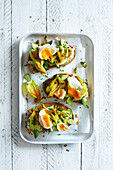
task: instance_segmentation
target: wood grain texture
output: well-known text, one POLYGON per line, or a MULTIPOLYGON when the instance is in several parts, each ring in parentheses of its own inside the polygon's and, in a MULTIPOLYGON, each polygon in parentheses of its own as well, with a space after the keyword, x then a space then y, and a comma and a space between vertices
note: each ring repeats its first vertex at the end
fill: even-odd
MULTIPOLYGON (((77 1, 70 0, 72 1, 64 0, 60 0, 62 1, 57 0, 55 1, 51 0, 47 0, 47 31, 50 32, 77 32, 79 31, 78 20, 78 11, 79 10, 75 10, 75 6, 76 8, 77 9, 78 5, 77 1)), ((64 145, 48 145, 48 151, 47 149, 48 155, 48 160, 47 165, 48 163, 48 169, 51 170, 65 169, 66 170, 74 170, 74 169, 78 170, 80 169, 80 165, 81 159, 80 161, 81 155, 81 149, 80 144, 69 144, 65 149, 64 145), (71 151, 66 151, 66 149, 68 149, 71 151)))
POLYGON ((101 88, 100 83, 101 78, 100 77, 100 65, 101 61, 100 60, 102 56, 101 57, 100 50, 99 36, 100 32, 100 23, 99 16, 100 18, 99 9, 99 1, 96 0, 92 1, 87 1, 87 6, 85 0, 81 1, 80 0, 79 6, 80 14, 79 12, 80 20, 80 27, 81 33, 88 35, 93 41, 94 45, 94 62, 95 68, 94 66, 95 71, 94 78, 94 88, 95 86, 94 93, 95 94, 94 101, 94 130, 93 134, 90 139, 82 144, 82 170, 98 170, 98 166, 99 150, 98 151, 99 146, 99 142, 98 138, 99 134, 98 135, 99 127, 99 114, 101 114, 100 111, 100 92, 101 88))
POLYGON ((50 32, 67 32, 78 33, 79 29, 79 17, 78 19, 79 13, 78 6, 79 4, 77 0, 73 0, 67 1, 69 0, 59 0, 61 1, 57 0, 56 1, 48 0, 47 0, 47 31, 50 32))
POLYGON ((112 69, 113 61, 113 39, 112 41, 113 33, 113 21, 111 17, 113 13, 113 2, 109 0, 107 1, 102 0, 100 1, 95 0, 93 1, 88 2, 87 6, 85 6, 86 2, 87 1, 81 1, 80 4, 80 26, 82 30, 82 33, 89 35, 92 39, 94 43, 95 51, 95 101, 94 105, 95 109, 95 120, 94 118, 95 125, 94 132, 92 136, 89 140, 82 144, 82 169, 85 170, 96 170, 94 169, 101 170, 107 170, 105 169, 111 170, 113 166, 113 160, 112 162, 113 154, 113 149, 112 145, 113 137, 112 131, 113 133, 113 128, 112 124, 113 120, 113 109, 112 104, 113 96, 112 91, 113 85, 113 73, 112 69))
POLYGON ((27 0, 20 1, 16 0, 12 0, 12 95, 12 145, 13 165, 13 170, 21 170, 19 169, 25 170, 25 169, 29 170, 34 169, 34 170, 38 168, 39 169, 43 170, 47 169, 47 163, 46 165, 47 159, 47 152, 46 145, 33 145, 26 143, 20 138, 19 134, 18 125, 19 127, 18 116, 18 112, 19 114, 18 107, 18 83, 19 85, 18 78, 18 51, 18 47, 20 39, 27 33, 30 32, 41 32, 46 31, 46 3, 44 0, 40 0, 36 2, 35 0, 31 0, 25 1, 27 0))
MULTIPOLYGON (((101 29, 101 56, 102 54, 101 63, 101 78, 102 82, 100 82, 101 89, 100 96, 101 100, 100 101, 100 113, 101 113, 99 117, 99 130, 100 128, 99 135, 99 169, 106 169, 110 170, 113 169, 113 144, 112 146, 113 138, 113 123, 112 125, 113 119, 113 107, 112 103, 113 99, 113 71, 112 67, 113 63, 113 30, 106 26, 102 23, 103 27, 101 29), (105 83, 102 83, 103 82, 105 83)), ((110 7, 111 6, 108 6, 108 10, 110 7)))
POLYGON ((1 133, 0 138, 0 169, 4 170, 8 170, 12 169, 16 170, 25 169, 29 170, 33 169, 44 170, 101 170, 112 170, 113 164, 113 115, 113 108, 112 104, 113 98, 113 71, 112 67, 113 63, 113 18, 112 20, 113 12, 113 0, 92 0, 94 1, 86 0, 44 0, 25 0, 21 1, 17 0, 2 0, 0 3, 0 13, 1 17, 0 24, 0 49, 1 53, 0 62, 0 119, 0 129, 1 133), (94 42, 95 52, 95 57, 94 61, 95 65, 95 100, 94 104, 95 108, 94 128, 94 132, 89 140, 81 144, 69 144, 65 147, 62 145, 32 145, 24 142, 19 136, 18 123, 18 56, 18 47, 20 39, 28 32, 47 32, 70 32, 87 34, 94 42), (65 150, 69 148, 69 152, 65 150), (10 123, 12 118, 12 124, 10 123))
POLYGON ((0 13, 1 17, 0 24, 0 50, 1 54, 0 61, 0 135, 0 169, 4 169, 5 170, 9 169, 10 170, 12 168, 11 149, 11 103, 10 105, 11 101, 11 4, 10 0, 5 0, 7 1, 0 1, 0 13))

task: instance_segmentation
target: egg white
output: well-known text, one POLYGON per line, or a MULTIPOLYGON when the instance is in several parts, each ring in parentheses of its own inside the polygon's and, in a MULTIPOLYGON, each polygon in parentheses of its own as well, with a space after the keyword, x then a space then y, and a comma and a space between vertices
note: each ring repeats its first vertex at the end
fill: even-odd
POLYGON ((72 77, 68 77, 68 82, 69 84, 68 85, 74 88, 79 92, 81 93, 82 91, 82 87, 81 83, 76 79, 78 78, 72 77))
POLYGON ((65 95, 66 95, 66 91, 63 89, 62 88, 63 93, 61 97, 58 97, 59 96, 59 93, 61 89, 59 89, 53 94, 59 98, 60 99, 64 99, 65 95))
POLYGON ((58 51, 54 48, 55 47, 49 44, 46 44, 42 46, 39 46, 39 58, 42 59, 43 59, 41 53, 46 47, 51 51, 52 55, 53 55, 58 51))
POLYGON ((42 109, 39 113, 39 121, 41 126, 46 129, 51 129, 52 131, 52 126, 53 126, 51 122, 50 120, 50 127, 46 127, 43 122, 42 119, 43 115, 44 115, 48 114, 45 112, 45 109, 42 109))
POLYGON ((60 124, 62 124, 66 127, 68 128, 66 131, 70 128, 64 123, 61 123, 61 122, 57 124, 57 129, 60 131, 64 131, 59 128, 60 124))

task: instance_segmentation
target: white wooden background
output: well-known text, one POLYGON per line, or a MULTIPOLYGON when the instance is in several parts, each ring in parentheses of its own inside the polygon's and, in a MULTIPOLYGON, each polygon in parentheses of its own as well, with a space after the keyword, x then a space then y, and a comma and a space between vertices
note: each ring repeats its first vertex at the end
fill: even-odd
POLYGON ((0 0, 0 77, 0 170, 73 170, 113 170, 113 0, 0 0), (93 40, 95 49, 95 104, 94 102, 95 110, 95 123, 94 132, 91 138, 87 141, 81 144, 69 144, 65 149, 64 145, 33 145, 25 143, 19 136, 18 127, 18 44, 21 38, 28 32, 69 32, 86 34, 93 40), (66 148, 71 151, 67 153, 66 148))

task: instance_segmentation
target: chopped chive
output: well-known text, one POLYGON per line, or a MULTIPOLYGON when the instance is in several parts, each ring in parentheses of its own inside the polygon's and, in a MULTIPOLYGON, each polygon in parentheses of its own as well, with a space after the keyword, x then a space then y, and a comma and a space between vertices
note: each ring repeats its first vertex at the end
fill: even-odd
POLYGON ((88 87, 88 82, 83 81, 83 83, 85 83, 88 87))
POLYGON ((65 71, 60 69, 60 71, 64 72, 65 71))
POLYGON ((47 36, 45 36, 44 39, 47 43, 47 36))
POLYGON ((51 131, 49 131, 48 133, 49 135, 51 131))
POLYGON ((28 66, 28 64, 23 65, 26 66, 28 66))
POLYGON ((82 61, 80 62, 83 67, 86 68, 87 66, 86 62, 84 61, 85 62, 82 61))
POLYGON ((78 69, 78 67, 76 67, 74 71, 75 71, 75 75, 77 73, 78 69))
POLYGON ((87 108, 90 108, 88 107, 90 106, 86 105, 87 108))

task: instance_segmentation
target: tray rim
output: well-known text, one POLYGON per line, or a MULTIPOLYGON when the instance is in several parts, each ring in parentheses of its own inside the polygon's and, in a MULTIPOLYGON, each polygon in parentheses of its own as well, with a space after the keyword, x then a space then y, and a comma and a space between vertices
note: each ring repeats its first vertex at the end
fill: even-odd
POLYGON ((84 142, 89 139, 92 135, 94 131, 94 44, 91 38, 85 34, 69 33, 65 33, 51 32, 53 33, 49 32, 31 32, 26 34, 20 39, 19 46, 19 134, 20 136, 25 142, 33 144, 56 144, 73 143, 79 143, 84 142), (93 81, 93 86, 92 97, 93 95, 92 99, 93 103, 92 104, 92 112, 93 120, 91 120, 91 125, 89 133, 85 133, 87 134, 84 138, 84 140, 69 140, 65 142, 66 141, 55 141, 57 142, 49 141, 31 141, 25 138, 22 133, 21 124, 21 96, 22 95, 21 92, 21 82, 20 84, 21 80, 21 45, 25 38, 31 35, 74 35, 79 37, 82 36, 86 37, 91 43, 92 47, 92 60, 93 64, 92 65, 93 81))

